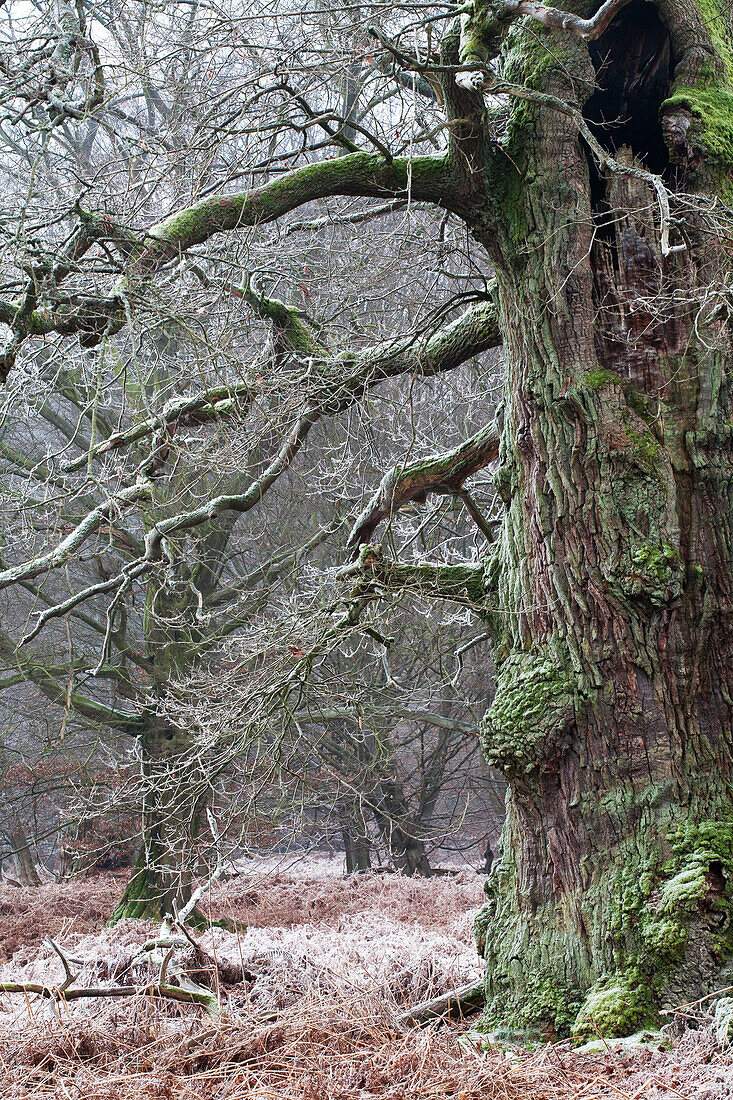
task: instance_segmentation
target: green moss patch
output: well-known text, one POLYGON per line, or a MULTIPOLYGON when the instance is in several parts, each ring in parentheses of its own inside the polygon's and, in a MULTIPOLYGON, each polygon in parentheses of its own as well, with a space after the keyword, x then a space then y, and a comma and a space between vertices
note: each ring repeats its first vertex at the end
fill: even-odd
POLYGON ((715 159, 725 166, 733 166, 733 93, 724 88, 712 86, 696 88, 681 86, 662 105, 662 112, 670 113, 676 108, 686 109, 692 114, 694 122, 688 135, 688 142, 693 146, 699 146, 702 151, 715 159))
POLYGON ((543 758, 544 750, 554 742, 556 734, 562 731, 574 715, 577 695, 577 682, 568 665, 563 665, 548 647, 538 651, 524 651, 510 655, 502 665, 493 702, 482 722, 481 741, 487 760, 496 767, 529 771, 543 758))
POLYGON ((596 1035, 628 1036, 646 1027, 654 1027, 657 1021, 651 990, 639 972, 632 971, 626 974, 603 978, 595 984, 588 993, 574 1023, 573 1032, 577 1037, 589 1039, 596 1035))
MULTIPOLYGON (((705 914, 713 917, 717 926, 729 928, 733 919, 733 824, 729 821, 684 824, 666 837, 672 854, 666 861, 660 852, 650 854, 642 863, 619 870, 610 884, 597 887, 597 901, 605 894, 605 905, 610 908, 609 931, 616 945, 617 969, 601 977, 588 993, 572 1029, 577 1036, 590 1038, 598 1032, 603 1035, 626 1035, 657 1022, 656 1010, 667 978, 682 964, 690 945, 691 933, 705 925, 705 914)), ((733 944, 719 935, 708 936, 707 972, 711 972, 733 951, 733 944)))
POLYGON ((613 371, 601 369, 586 372, 583 377, 583 381, 586 387, 594 392, 598 392, 608 385, 621 385, 623 381, 619 374, 613 371))
POLYGON ((499 1040, 519 1038, 524 1042, 535 1040, 547 1041, 569 1033, 578 1013, 579 1001, 576 994, 557 980, 555 976, 548 972, 535 974, 523 987, 521 993, 506 1000, 498 998, 486 1007, 478 1027, 479 1032, 490 1033, 499 1040))
POLYGON ((512 835, 503 838, 504 856, 485 883, 487 901, 475 919, 476 940, 487 964, 487 1004, 481 1027, 499 1038, 522 1037, 544 1039, 571 1034, 583 1039, 622 1037, 659 1025, 659 1009, 671 998, 678 1004, 681 980, 693 998, 711 992, 733 952, 733 820, 686 822, 661 837, 651 829, 646 849, 644 833, 637 834, 624 851, 608 852, 609 868, 582 897, 582 921, 578 921, 574 905, 560 897, 536 909, 521 900, 512 835), (591 943, 583 929, 593 929, 591 943))
POLYGON ((682 562, 678 551, 669 543, 663 540, 636 544, 622 558, 616 571, 616 579, 619 586, 626 596, 636 599, 642 599, 656 607, 661 607, 680 596, 682 589, 682 562))

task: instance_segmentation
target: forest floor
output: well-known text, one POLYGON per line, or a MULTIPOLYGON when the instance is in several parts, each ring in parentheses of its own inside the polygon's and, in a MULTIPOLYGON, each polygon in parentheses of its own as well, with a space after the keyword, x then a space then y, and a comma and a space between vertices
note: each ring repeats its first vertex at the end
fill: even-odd
MULTIPOLYGON (((338 860, 287 860, 246 864, 241 875, 213 891, 211 915, 241 922, 241 930, 199 932, 172 955, 168 966, 216 992, 219 1010, 213 1017, 199 1007, 141 997, 88 999, 60 1005, 56 1014, 48 1001, 20 994, 0 994, 0 1096, 70 1100, 407 1100, 722 1100, 733 1097, 733 1053, 720 1050, 704 1018, 669 1043, 630 1048, 610 1044, 599 1051, 574 1050, 569 1043, 547 1044, 531 1052, 518 1048, 481 1050, 471 1026, 477 1019, 406 1028, 395 1019, 405 1008, 481 977, 481 966, 471 937, 471 913, 482 901, 482 877, 471 870, 427 881, 372 874, 344 879, 338 860)), ((104 925, 121 885, 110 876, 31 889, 0 886, 0 980, 53 985, 63 981, 63 965, 45 937, 59 945, 76 975, 74 986, 144 985, 160 975, 161 956, 137 954, 145 941, 159 932, 155 925, 125 920, 112 929, 104 925)))

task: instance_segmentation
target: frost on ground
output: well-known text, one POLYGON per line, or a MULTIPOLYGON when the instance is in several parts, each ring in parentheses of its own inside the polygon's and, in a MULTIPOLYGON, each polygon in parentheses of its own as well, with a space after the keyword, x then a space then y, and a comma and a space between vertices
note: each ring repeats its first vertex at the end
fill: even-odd
MULTIPOLYGON (((313 858, 275 867, 272 861, 247 864, 247 872, 219 886, 210 900, 210 916, 236 922, 242 931, 233 932, 218 928, 196 936, 196 947, 184 940, 174 949, 166 969, 170 979, 182 976, 214 991, 228 1013, 244 1009, 261 1014, 285 1009, 304 997, 371 996, 397 1010, 481 978, 482 968, 471 933, 471 913, 482 900, 482 880, 473 870, 429 880, 372 874, 347 878, 333 873, 337 861, 313 858)), ((8 960, 0 968, 0 980, 54 987, 65 979, 61 958, 43 938, 43 904, 48 932, 60 946, 74 973, 74 987, 144 986, 156 981, 167 948, 141 953, 139 948, 159 931, 152 923, 127 920, 107 929, 99 912, 101 884, 78 883, 21 890, 5 887, 0 891, 0 913, 4 917, 8 960), (92 930, 82 902, 88 890, 92 930), (23 911, 26 899, 31 904, 33 920, 23 911)), ((19 998, 16 994, 0 1001, 0 1025, 45 1019, 54 1009, 47 1001, 19 998)), ((64 1009, 72 1016, 99 1013, 99 1002, 81 999, 64 1009)), ((114 907, 109 896, 106 913, 114 907)))
MULTIPOLYGON (((202 986, 218 991, 223 1005, 229 1012, 242 1008, 265 1014, 291 1006, 303 997, 372 995, 394 1008, 402 1008, 480 979, 483 968, 470 938, 470 917, 456 922, 455 932, 433 931, 399 922, 381 913, 364 913, 347 918, 334 928, 305 925, 289 928, 252 928, 236 934, 219 928, 196 936, 197 949, 184 940, 174 952, 168 966, 169 977, 180 973, 202 986)), ((165 950, 138 954, 144 941, 139 922, 129 920, 96 933, 68 937, 61 946, 75 974, 74 987, 117 986, 123 984, 146 985, 157 979, 165 950)), ((11 962, 0 968, 0 980, 56 986, 64 981, 64 968, 58 956, 48 944, 20 949, 11 962)), ((5 998, 0 1013, 0 1025, 49 1015, 52 1006, 27 1002, 18 996, 5 998)), ((97 1001, 78 1000, 65 1010, 74 1015, 99 1012, 97 1001)))
MULTIPOLYGON (((397 1016, 407 1006, 480 978, 481 966, 471 937, 471 912, 482 900, 482 877, 468 871, 427 881, 373 874, 344 879, 322 860, 316 865, 253 865, 213 893, 210 913, 247 924, 239 933, 218 928, 179 942, 167 962, 167 981, 190 981, 215 991, 221 1012, 209 1017, 199 1007, 139 996, 123 1000, 99 999, 60 1004, 56 1013, 46 1000, 13 995, 0 996, 0 1097, 64 1100, 373 1100, 480 1100, 624 1100, 725 1100, 733 1095, 733 1054, 720 1050, 709 1022, 679 1038, 671 1051, 660 1047, 577 1052, 565 1044, 534 1052, 482 1050, 464 1022, 406 1029, 397 1016)), ((125 921, 110 930, 103 922, 121 885, 110 879, 33 889, 0 888, 0 938, 5 952, 0 979, 54 985, 63 980, 63 965, 42 935, 51 934, 63 950, 74 973, 74 986, 146 985, 157 980, 169 948, 139 949, 160 930, 149 922, 125 921)))

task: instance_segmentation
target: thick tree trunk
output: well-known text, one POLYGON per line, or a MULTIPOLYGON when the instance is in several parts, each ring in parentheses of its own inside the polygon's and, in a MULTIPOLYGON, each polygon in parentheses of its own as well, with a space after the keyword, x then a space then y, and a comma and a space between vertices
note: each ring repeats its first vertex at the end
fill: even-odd
POLYGON ((192 892, 192 872, 185 864, 181 865, 175 852, 167 847, 161 840, 162 831, 159 823, 148 821, 144 841, 140 849, 131 877, 111 918, 111 924, 126 918, 146 919, 159 921, 173 916, 189 902, 192 892))
MULTIPOLYGON (((487 963, 488 1027, 623 1035, 655 1021, 658 1008, 733 984, 733 531, 731 327, 722 288, 731 266, 694 200, 684 210, 686 249, 662 257, 655 192, 637 178, 595 171, 569 114, 520 102, 512 108, 503 166, 487 174, 492 205, 473 218, 474 230, 496 262, 506 340, 507 378, 498 487, 507 507, 503 529, 486 566, 487 600, 498 669, 497 693, 483 723, 482 740, 488 761, 506 774, 510 791, 501 857, 487 883, 487 902, 476 924, 487 963)), ((506 77, 583 107, 594 78, 587 46, 564 32, 515 29, 503 60, 506 77)), ((691 190, 702 177, 691 161, 667 173, 691 190)), ((643 21, 635 32, 645 34, 656 17, 650 5, 636 5, 643 21)), ((619 149, 618 160, 631 164, 632 150, 619 149)))
POLYGON ((399 781, 393 779, 381 779, 378 792, 375 792, 373 811, 376 822, 388 847, 396 868, 406 875, 430 876, 432 872, 424 843, 420 836, 420 827, 410 815, 406 797, 399 781))
POLYGON ((363 873, 371 869, 371 845, 362 811, 358 806, 342 806, 341 813, 342 834, 345 850, 346 874, 363 873))

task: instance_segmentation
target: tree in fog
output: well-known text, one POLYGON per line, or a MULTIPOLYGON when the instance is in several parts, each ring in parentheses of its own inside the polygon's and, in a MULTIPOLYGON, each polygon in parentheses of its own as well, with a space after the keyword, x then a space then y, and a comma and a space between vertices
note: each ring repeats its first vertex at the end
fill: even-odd
MULTIPOLYGON (((156 294, 121 291, 122 312, 105 313, 136 250, 130 218, 146 222, 237 175, 237 157, 253 171, 274 173, 300 155, 291 110, 294 94, 264 68, 260 49, 272 31, 266 12, 251 20, 248 35, 213 6, 165 8, 53 5, 32 12, 20 3, 4 12, 9 55, 4 119, 8 239, 4 259, 10 294, 28 278, 26 306, 46 321, 21 335, 14 301, 3 361, 10 369, 0 451, 5 470, 4 561, 16 579, 7 587, 0 650, 8 670, 6 708, 17 744, 27 735, 18 684, 26 680, 59 710, 59 733, 34 749, 36 773, 50 756, 85 762, 98 731, 99 763, 68 774, 71 793, 56 799, 64 824, 64 852, 94 834, 93 817, 142 813, 140 855, 116 915, 156 915, 188 900, 193 868, 213 841, 208 814, 220 779, 240 755, 249 760, 248 741, 223 754, 198 749, 185 725, 162 705, 171 683, 227 657, 227 642, 246 626, 287 616, 305 562, 313 574, 325 543, 343 542, 375 460, 392 462, 411 441, 417 398, 384 385, 406 373, 432 376, 495 341, 468 341, 466 323, 434 339, 428 302, 417 334, 381 344, 369 294, 402 321, 439 285, 453 289, 445 259, 464 247, 460 240, 432 242, 432 216, 389 201, 294 221, 264 241, 239 238, 174 261, 156 294), (325 435, 318 423, 334 417, 379 385, 387 421, 379 457, 375 406, 368 423, 344 417, 325 435), (354 348, 321 371, 314 391, 311 358, 330 356, 324 336, 337 345, 346 316, 357 329, 354 348), (420 236, 428 269, 413 285, 401 278, 402 251, 420 236), (362 253, 342 256, 353 225, 362 234, 362 253), (289 472, 309 435, 310 470, 289 472), (285 305, 275 293, 296 293, 308 312, 285 305), (229 105, 233 122, 224 126, 211 97, 229 105), (77 322, 96 330, 76 339, 77 322), (374 248, 384 253, 378 269, 370 259, 374 248)), ((429 870, 422 840, 437 829, 412 820, 399 774, 396 747, 382 734, 367 767, 350 756, 330 776, 348 832, 356 807, 367 803, 396 859, 407 870, 429 870)), ((315 64, 296 27, 293 42, 304 54, 299 80, 317 96, 353 97, 358 73, 344 76, 341 54, 315 64)), ((472 753, 477 718, 439 715, 438 758, 451 734, 458 754, 472 753)), ((467 378, 441 395, 464 419, 485 383, 467 378)), ((16 797, 6 843, 30 866, 16 797)), ((430 779, 417 816, 426 820, 438 777, 426 756, 430 779)), ((346 741, 354 707, 329 719, 346 741)), ((319 596, 306 571, 301 586, 306 607, 319 596)), ((317 38, 327 46, 330 20, 317 17, 317 38)), ((460 424, 442 430, 459 439, 460 424)))
MULTIPOLYGON (((53 455, 27 472, 69 503, 61 531, 33 530, 14 545, 0 584, 35 585, 67 616, 103 594, 111 602, 103 658, 134 586, 144 576, 160 608, 156 655, 207 582, 193 571, 186 547, 250 509, 294 460, 318 421, 344 412, 389 377, 408 376, 412 388, 502 343, 506 362, 503 404, 464 439, 430 454, 420 444, 386 473, 352 531, 351 593, 333 613, 315 604, 307 644, 294 640, 290 658, 312 664, 330 630, 352 631, 377 597, 406 589, 471 608, 490 633, 498 686, 482 724, 483 751, 509 782, 508 819, 478 930, 487 961, 488 1015, 494 1023, 627 1033, 653 1019, 657 1008, 729 984, 733 819, 731 813, 731 583, 730 194, 733 46, 729 12, 720 0, 609 0, 600 7, 572 2, 564 12, 527 0, 476 0, 470 5, 266 6, 239 11, 172 7, 165 47, 151 57, 140 34, 126 38, 139 66, 140 92, 110 98, 104 60, 115 13, 100 4, 97 23, 74 29, 69 11, 9 65, 8 161, 34 142, 30 175, 45 167, 52 141, 62 143, 68 167, 84 154, 96 126, 111 155, 119 150, 118 121, 135 129, 137 146, 122 172, 110 158, 99 173, 66 167, 78 180, 73 204, 50 176, 44 214, 35 191, 6 223, 7 263, 0 317, 8 328, 2 371, 26 401, 41 383, 45 349, 80 345, 93 350, 68 383, 57 364, 54 384, 79 386, 86 453, 72 465, 53 455), (404 318, 392 296, 312 315, 306 264, 280 296, 253 277, 261 242, 303 205, 308 219, 336 210, 345 230, 353 209, 336 198, 428 205, 448 220, 427 232, 469 233, 464 276, 446 264, 454 293, 437 278, 427 289, 429 305, 404 318), (198 489, 174 484, 182 430, 193 420, 229 416, 230 404, 259 441, 248 444, 246 484, 205 487, 205 456, 198 489), (407 505, 422 505, 431 492, 455 494, 491 543, 463 563, 447 552, 417 561, 414 543, 373 539, 407 505), (106 395, 136 382, 150 332, 165 313, 218 352, 219 381, 200 378, 195 354, 158 386, 146 380, 122 417, 101 427, 106 395), (114 538, 121 516, 135 535, 122 569, 91 587, 62 572, 101 537, 114 538), (244 370, 236 355, 246 307, 272 330, 266 365, 244 370), (504 513, 495 530, 465 481, 493 462, 504 513), (204 86, 210 109, 189 125, 187 108, 204 86), (102 500, 86 501, 100 466, 104 472, 102 500), (368 344, 375 315, 393 334, 368 344), (217 36, 216 62, 201 64, 217 36)), ((279 662, 280 685, 297 681, 284 653, 261 632, 248 660, 254 682, 279 662)), ((169 731, 152 722, 146 752, 160 755, 169 731)), ((404 281, 422 277, 416 253, 399 257, 404 281)), ((343 258, 333 253, 325 267, 335 276, 343 258)), ((364 231, 354 210, 354 241, 364 231)))

